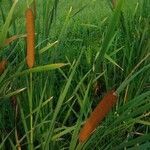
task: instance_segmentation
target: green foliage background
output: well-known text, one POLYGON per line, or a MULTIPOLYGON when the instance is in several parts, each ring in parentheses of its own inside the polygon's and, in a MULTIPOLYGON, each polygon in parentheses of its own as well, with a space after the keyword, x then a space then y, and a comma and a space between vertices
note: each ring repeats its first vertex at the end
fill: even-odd
POLYGON ((25 1, 23 0, 0 0, 0 60, 7 59, 8 64, 4 72, 0 76, 0 149, 4 150, 11 149, 19 149, 18 146, 22 149, 41 149, 45 150, 54 149, 71 149, 69 150, 84 149, 88 150, 95 149, 105 150, 116 149, 137 149, 148 150, 150 143, 150 93, 149 89, 150 85, 150 12, 150 0, 119 0, 116 9, 112 8, 111 1, 107 0, 60 0, 50 0, 36 1, 36 18, 35 22, 36 32, 36 60, 34 68, 28 69, 25 62, 26 54, 26 42, 22 35, 26 35, 25 26, 25 12, 28 6, 33 7, 32 0, 25 1), (119 95, 117 104, 98 127, 86 143, 78 143, 78 134, 84 122, 106 92, 114 88, 119 95), (19 38, 8 45, 4 45, 4 40, 17 34, 19 38), (95 87, 99 89, 95 94, 95 87))

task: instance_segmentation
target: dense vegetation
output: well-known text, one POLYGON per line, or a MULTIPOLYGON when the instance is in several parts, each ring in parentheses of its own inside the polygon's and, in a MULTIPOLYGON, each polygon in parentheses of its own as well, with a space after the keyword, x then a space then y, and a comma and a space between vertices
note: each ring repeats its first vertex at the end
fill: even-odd
POLYGON ((0 149, 4 150, 39 149, 47 150, 64 149, 76 150, 83 149, 89 150, 93 149, 100 150, 138 149, 143 150, 148 150, 150 147, 150 64, 150 0, 90 0, 40 0, 36 1, 32 0, 0 0, 0 149), (118 96, 117 103, 99 125, 87 140, 83 142, 78 141, 80 131, 86 120, 97 105, 109 90, 114 90, 118 96), (26 19, 25 13, 29 8, 33 10, 35 21, 35 58, 34 67, 27 65, 26 61, 28 36, 26 28, 26 19))

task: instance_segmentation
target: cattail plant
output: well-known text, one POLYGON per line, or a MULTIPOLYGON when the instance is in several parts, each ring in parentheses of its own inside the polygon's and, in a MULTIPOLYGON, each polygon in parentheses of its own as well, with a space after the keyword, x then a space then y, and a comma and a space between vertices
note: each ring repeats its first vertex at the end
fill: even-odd
MULTIPOLYGON (((32 68, 34 64, 35 58, 35 36, 34 19, 34 14, 31 8, 27 8, 25 16, 26 16, 26 24, 27 40, 27 54, 26 58, 27 66, 30 68, 32 68)), ((30 71, 30 75, 29 79, 30 77, 29 88, 29 105, 30 115, 31 113, 30 118, 30 131, 31 129, 30 136, 30 149, 33 150, 33 118, 32 113, 33 105, 32 101, 33 97, 33 93, 32 88, 33 88, 32 81, 32 74, 30 71)))
POLYGON ((34 64, 35 58, 35 36, 34 21, 34 17, 32 9, 28 8, 26 11, 26 24, 27 40, 27 54, 26 61, 29 68, 32 68, 34 64))
POLYGON ((104 97, 94 110, 91 114, 89 118, 87 120, 85 124, 81 130, 79 136, 79 141, 81 142, 85 142, 91 134, 96 128, 100 122, 101 122, 111 109, 113 107, 117 100, 117 96, 115 92, 113 91, 109 91, 104 97))
POLYGON ((4 71, 8 62, 6 61, 8 60, 2 60, 0 63, 0 76, 4 71))

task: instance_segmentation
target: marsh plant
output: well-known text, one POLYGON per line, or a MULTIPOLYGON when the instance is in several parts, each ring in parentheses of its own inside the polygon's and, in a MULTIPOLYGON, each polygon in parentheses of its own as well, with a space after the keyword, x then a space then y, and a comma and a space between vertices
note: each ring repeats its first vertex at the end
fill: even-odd
POLYGON ((22 150, 26 149, 31 150, 37 149, 48 150, 62 149, 77 150, 104 150, 135 149, 148 150, 150 146, 150 38, 150 0, 144 0, 61 0, 63 1, 55 0, 0 0, 0 149, 5 150, 22 150))

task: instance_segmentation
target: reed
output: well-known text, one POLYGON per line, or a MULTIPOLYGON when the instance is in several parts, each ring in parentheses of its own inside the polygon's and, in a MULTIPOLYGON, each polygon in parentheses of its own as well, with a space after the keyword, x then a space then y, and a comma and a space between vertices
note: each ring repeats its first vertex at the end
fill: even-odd
MULTIPOLYGON (((26 24, 27 40, 27 54, 26 58, 27 66, 30 68, 32 68, 34 64, 35 58, 35 35, 34 18, 34 14, 31 8, 28 8, 26 11, 26 24)), ((32 74, 30 71, 29 82, 29 103, 30 115, 31 113, 30 118, 30 131, 31 129, 30 136, 30 149, 33 150, 33 118, 32 114, 33 108, 33 101, 32 103, 33 97, 33 91, 32 87, 33 89, 32 80, 32 74)))

